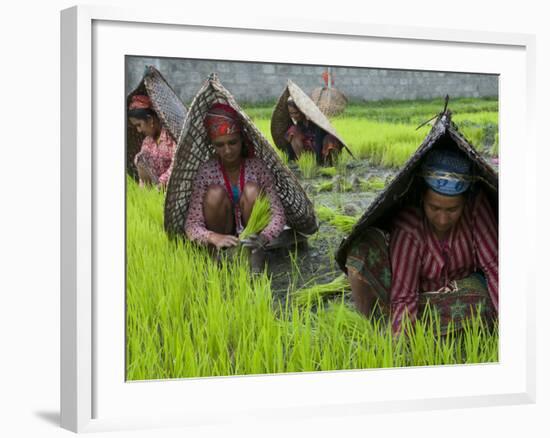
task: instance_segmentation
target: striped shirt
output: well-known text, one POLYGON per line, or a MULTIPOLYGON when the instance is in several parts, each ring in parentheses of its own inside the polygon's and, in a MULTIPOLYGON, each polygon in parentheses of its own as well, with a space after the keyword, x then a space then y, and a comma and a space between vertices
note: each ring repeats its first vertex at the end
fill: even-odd
POLYGON ((450 286, 450 281, 463 279, 478 270, 482 271, 487 279, 489 294, 494 308, 498 310, 498 233, 496 219, 484 192, 480 192, 468 201, 458 222, 445 242, 440 242, 431 229, 429 224, 420 209, 406 208, 400 212, 394 221, 390 239, 390 251, 392 271, 392 283, 390 295, 393 331, 400 331, 401 321, 406 311, 413 321, 417 314, 419 293, 438 290, 450 286))

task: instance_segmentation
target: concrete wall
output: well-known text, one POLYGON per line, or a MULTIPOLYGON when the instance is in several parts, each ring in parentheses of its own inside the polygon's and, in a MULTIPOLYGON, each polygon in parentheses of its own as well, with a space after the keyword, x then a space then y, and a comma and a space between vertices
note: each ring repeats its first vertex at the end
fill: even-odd
MULTIPOLYGON (((146 65, 154 65, 188 106, 203 82, 211 72, 216 72, 221 82, 235 97, 239 103, 247 102, 251 103, 272 101, 279 97, 288 79, 294 80, 308 95, 315 88, 323 85, 321 74, 326 67, 301 65, 253 63, 203 60, 186 60, 182 59, 127 57, 126 91, 131 92, 139 83, 146 65)), ((336 67, 332 69, 335 80, 335 87, 344 93, 348 99, 354 101, 425 99, 442 98, 448 93, 451 98, 462 97, 496 97, 498 93, 498 76, 492 75, 392 70, 336 67)))

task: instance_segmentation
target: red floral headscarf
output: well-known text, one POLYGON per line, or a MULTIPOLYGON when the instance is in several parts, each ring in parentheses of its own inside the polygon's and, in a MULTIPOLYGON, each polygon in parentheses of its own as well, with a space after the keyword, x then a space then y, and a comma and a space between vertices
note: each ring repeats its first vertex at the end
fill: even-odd
POLYGON ((204 124, 208 135, 211 141, 220 136, 243 132, 242 131, 241 125, 238 114, 231 106, 221 103, 216 103, 211 106, 204 119, 204 124))
POLYGON ((131 101, 129 106, 129 110, 142 109, 147 109, 151 108, 151 102, 150 98, 146 95, 134 95, 131 101))
POLYGON ((238 114, 236 110, 228 104, 220 103, 215 103, 210 108, 204 118, 204 124, 210 141, 214 141, 218 137, 237 133, 241 133, 243 145, 243 156, 250 158, 254 157, 254 148, 243 131, 241 122, 238 114))

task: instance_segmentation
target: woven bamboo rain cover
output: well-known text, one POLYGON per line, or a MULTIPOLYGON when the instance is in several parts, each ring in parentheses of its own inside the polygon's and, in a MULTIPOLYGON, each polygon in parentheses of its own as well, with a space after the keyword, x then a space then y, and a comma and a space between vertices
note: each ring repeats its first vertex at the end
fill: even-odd
POLYGON ((183 235, 185 222, 191 194, 193 181, 200 165, 214 155, 214 150, 209 141, 203 123, 203 119, 211 105, 218 102, 228 104, 236 110, 240 117, 245 135, 249 140, 254 149, 254 156, 262 160, 273 175, 277 192, 279 195, 285 211, 287 225, 299 232, 306 234, 312 234, 319 228, 312 203, 301 186, 298 180, 282 162, 270 144, 240 107, 231 94, 223 86, 214 73, 204 83, 193 100, 178 142, 173 170, 169 182, 165 201, 164 220, 165 230, 171 235, 183 235))
POLYGON ((443 142, 448 146, 455 147, 463 152, 472 160, 474 177, 487 193, 498 219, 498 175, 495 171, 465 138, 451 119, 451 111, 445 110, 438 117, 429 133, 416 151, 404 165, 392 181, 375 199, 369 206, 352 230, 349 236, 342 241, 336 255, 336 259, 340 267, 344 272, 348 251, 355 239, 360 237, 368 227, 375 226, 384 228, 383 224, 387 224, 391 220, 390 213, 406 199, 411 187, 411 183, 418 171, 419 165, 429 151, 443 142))
MULTIPOLYGON (((128 108, 133 96, 136 95, 148 95, 152 103, 153 109, 158 116, 162 124, 169 132, 176 142, 177 141, 183 127, 185 118, 187 114, 187 109, 183 103, 158 70, 152 66, 147 66, 140 84, 127 97, 127 104, 126 108, 128 108)), ((138 133, 134 127, 127 121, 127 151, 126 155, 127 159, 127 170, 133 177, 137 178, 137 171, 133 162, 134 157, 140 150, 144 136, 138 133)))

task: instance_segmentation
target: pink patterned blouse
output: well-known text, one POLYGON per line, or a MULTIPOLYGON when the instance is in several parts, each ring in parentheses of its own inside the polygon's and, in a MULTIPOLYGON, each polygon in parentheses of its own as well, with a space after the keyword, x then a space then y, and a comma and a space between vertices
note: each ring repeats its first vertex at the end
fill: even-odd
POLYGON ((152 136, 145 137, 142 143, 141 149, 134 159, 135 164, 139 159, 142 164, 147 166, 152 175, 158 179, 159 184, 166 185, 169 179, 171 173, 173 157, 176 149, 176 144, 167 130, 163 126, 157 143, 152 136))
MULTIPOLYGON (((219 166, 218 160, 215 158, 206 162, 199 168, 194 180, 192 193, 185 225, 185 233, 189 239, 203 243, 207 243, 207 239, 211 231, 206 228, 203 210, 203 203, 208 187, 212 185, 218 185, 225 188, 224 178, 219 166)), ((260 159, 256 158, 246 158, 245 164, 244 183, 253 182, 263 189, 270 201, 271 207, 271 220, 267 227, 260 234, 270 241, 279 235, 283 229, 285 224, 285 219, 284 210, 279 197, 275 189, 273 177, 271 173, 260 159)))

